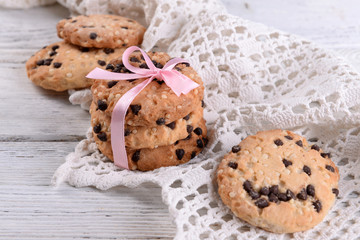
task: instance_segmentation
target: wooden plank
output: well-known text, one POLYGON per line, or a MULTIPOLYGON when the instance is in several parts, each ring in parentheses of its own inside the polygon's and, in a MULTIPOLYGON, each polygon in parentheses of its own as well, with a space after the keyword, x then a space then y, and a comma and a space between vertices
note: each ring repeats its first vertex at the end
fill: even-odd
POLYGON ((97 239, 110 239, 114 238, 135 239, 149 239, 153 238, 170 239, 175 235, 175 228, 170 217, 166 206, 162 203, 160 188, 153 184, 145 184, 135 189, 130 189, 123 187, 114 188, 104 192, 93 188, 74 188, 64 184, 57 189, 49 184, 53 173, 64 160, 64 156, 75 148, 76 142, 0 142, 0 239, 78 239, 82 238, 97 239))

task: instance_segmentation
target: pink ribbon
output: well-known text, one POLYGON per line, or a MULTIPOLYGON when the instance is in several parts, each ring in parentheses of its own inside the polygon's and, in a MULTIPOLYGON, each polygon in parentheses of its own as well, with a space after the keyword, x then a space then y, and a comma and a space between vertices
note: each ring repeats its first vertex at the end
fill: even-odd
POLYGON ((187 61, 180 58, 175 58, 168 61, 162 69, 157 68, 147 54, 141 49, 135 46, 132 46, 125 50, 122 57, 123 65, 133 73, 116 73, 97 68, 93 70, 86 76, 87 78, 109 80, 124 80, 144 78, 148 78, 124 94, 115 105, 112 115, 111 124, 111 142, 115 166, 116 165, 123 168, 129 169, 128 161, 125 146, 124 126, 125 122, 125 116, 129 106, 135 97, 155 78, 159 80, 163 80, 165 83, 178 97, 182 94, 186 94, 200 85, 198 84, 184 75, 173 69, 178 63, 187 63, 187 61), (142 54, 149 69, 145 69, 132 66, 128 61, 130 54, 138 49, 142 54))

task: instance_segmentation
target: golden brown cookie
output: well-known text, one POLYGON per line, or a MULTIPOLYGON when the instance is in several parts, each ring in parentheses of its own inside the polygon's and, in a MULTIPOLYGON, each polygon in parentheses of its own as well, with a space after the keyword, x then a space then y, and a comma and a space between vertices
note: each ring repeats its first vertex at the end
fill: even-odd
MULTIPOLYGON (((178 97, 164 82, 156 79, 147 86, 132 102, 125 120, 127 125, 132 126, 144 126, 148 127, 160 125, 165 125, 184 117, 195 110, 201 103, 204 93, 204 89, 202 81, 194 69, 187 64, 179 64, 174 68, 200 85, 200 86, 192 90, 187 95, 182 94, 178 97)), ((97 105, 99 110, 110 116, 117 101, 129 90, 145 79, 134 79, 136 80, 118 81, 94 80, 94 84, 92 85, 93 101, 97 105)), ((166 53, 156 52, 157 53, 150 52, 148 55, 159 69, 171 59, 166 53)), ((121 58, 111 62, 106 69, 116 72, 125 73, 130 72, 122 65, 121 58)), ((135 52, 130 57, 130 63, 136 67, 145 68, 147 67, 139 52, 135 52)))
POLYGON ((310 146, 304 138, 290 131, 276 130, 259 132, 253 136, 249 136, 240 143, 232 148, 232 152, 226 155, 218 167, 217 174, 218 192, 224 203, 240 218, 251 224, 272 232, 281 233, 290 233, 309 229, 321 222, 333 204, 339 192, 338 187, 339 173, 337 168, 330 158, 330 153, 325 153, 316 145, 310 146))
MULTIPOLYGON (((146 148, 142 149, 136 149, 126 148, 128 159, 129 169, 134 170, 147 171, 162 167, 179 165, 187 162, 199 154, 206 145, 208 141, 206 137, 207 131, 205 124, 205 120, 203 119, 196 125, 194 125, 193 131, 184 139, 178 141, 171 145, 163 146, 157 148, 151 149, 146 148), (201 132, 195 133, 195 129, 201 129, 201 132)), ((106 156, 113 161, 113 157, 110 138, 107 138, 106 141, 97 141, 98 135, 94 134, 95 140, 100 151, 106 156)))
POLYGON ((141 44, 144 33, 146 29, 141 25, 135 21, 124 17, 112 15, 91 15, 87 16, 81 15, 76 17, 61 20, 57 25, 57 32, 59 37, 64 39, 67 42, 76 45, 84 47, 109 48, 118 48, 132 46, 141 44))
MULTIPOLYGON (((136 127, 125 125, 125 146, 133 149, 150 148, 155 148, 166 145, 170 145, 179 140, 187 137, 189 133, 193 131, 200 135, 201 135, 202 129, 194 129, 193 125, 198 125, 203 116, 203 110, 200 105, 198 108, 185 119, 182 118, 166 125, 162 125, 153 127, 136 127)), ((90 108, 91 118, 91 122, 93 129, 95 141, 99 144, 102 139, 111 139, 111 117, 96 109, 96 105, 92 103, 90 108)))
POLYGON ((85 88, 91 86, 92 80, 85 77, 88 73, 96 67, 102 68, 104 69, 111 59, 121 57, 125 49, 126 48, 112 49, 99 49, 78 47, 61 41, 45 47, 39 51, 28 60, 26 64, 27 73, 30 80, 37 85, 43 88, 58 91, 62 91, 70 89, 74 89, 85 88))

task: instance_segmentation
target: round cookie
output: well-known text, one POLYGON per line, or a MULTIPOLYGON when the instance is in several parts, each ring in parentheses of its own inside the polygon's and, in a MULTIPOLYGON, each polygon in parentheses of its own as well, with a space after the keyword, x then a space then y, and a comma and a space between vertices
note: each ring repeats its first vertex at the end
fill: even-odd
MULTIPOLYGON (((133 149, 150 148, 156 148, 160 146, 168 145, 172 144, 178 140, 186 138, 190 132, 194 131, 200 136, 202 129, 194 129, 194 125, 199 123, 203 116, 203 109, 199 105, 195 112, 189 114, 185 119, 181 118, 169 124, 152 127, 134 127, 126 125, 125 128, 125 146, 133 149)), ((91 123, 93 129, 95 140, 98 144, 104 140, 111 139, 111 117, 103 113, 98 109, 93 102, 90 107, 91 123)))
MULTIPOLYGON (((134 99, 125 120, 127 125, 132 126, 145 126, 149 127, 161 124, 169 124, 174 121, 183 117, 194 111, 197 106, 201 105, 204 93, 204 89, 202 81, 194 69, 187 64, 179 64, 174 68, 200 85, 185 95, 181 94, 179 97, 164 83, 155 79, 134 99)), ((114 106, 123 94, 144 80, 145 79, 135 79, 137 80, 117 81, 94 80, 91 90, 92 90, 94 103, 98 105, 98 108, 106 114, 111 116, 114 106)), ((149 52, 149 56, 158 68, 162 68, 170 58, 166 53, 158 52, 149 52)), ((129 72, 123 65, 120 58, 111 62, 107 67, 108 70, 124 73, 129 72)), ((130 63, 137 67, 143 68, 147 67, 139 52, 135 52, 130 57, 130 63)))
POLYGON ((84 48, 69 44, 62 41, 45 47, 39 51, 28 60, 26 64, 27 73, 30 80, 37 85, 43 88, 58 91, 62 91, 70 89, 76 89, 90 87, 92 83, 92 80, 85 77, 88 73, 96 67, 102 68, 104 69, 111 59, 121 57, 125 49, 126 48, 112 49, 104 49, 84 48))
POLYGON ((141 25, 135 21, 124 17, 112 15, 88 15, 90 16, 81 15, 76 17, 61 20, 57 25, 57 32, 59 37, 64 39, 67 42, 76 45, 84 47, 109 48, 118 48, 132 46, 141 44, 146 29, 141 25))
POLYGON ((321 222, 333 204, 339 192, 338 187, 339 173, 337 168, 330 158, 330 153, 325 153, 316 145, 310 146, 304 138, 289 131, 277 130, 259 132, 253 136, 249 136, 240 143, 232 148, 232 152, 226 155, 218 167, 217 174, 218 191, 222 200, 232 211, 235 215, 251 224, 272 232, 281 233, 289 233, 306 230, 321 222))
MULTIPOLYGON (((189 134, 187 138, 178 141, 171 145, 163 146, 157 148, 151 149, 146 148, 142 149, 136 149, 126 148, 127 152, 128 159, 129 169, 134 170, 146 171, 153 170, 157 168, 169 166, 173 166, 185 163, 199 154, 206 145, 208 141, 206 137, 207 131, 205 124, 205 120, 201 118, 201 121, 196 125, 194 125, 194 129, 201 128, 202 130, 200 135, 194 133, 194 131, 189 134)), ((97 142, 97 145, 100 151, 111 160, 113 161, 113 157, 112 153, 111 144, 109 140, 106 142, 97 142)), ((95 140, 98 136, 94 136, 95 140)))

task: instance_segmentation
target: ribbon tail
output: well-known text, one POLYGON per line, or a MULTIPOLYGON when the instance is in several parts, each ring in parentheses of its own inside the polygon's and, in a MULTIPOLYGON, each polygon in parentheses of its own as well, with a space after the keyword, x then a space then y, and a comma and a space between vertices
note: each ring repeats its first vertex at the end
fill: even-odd
POLYGON ((161 73, 162 77, 165 82, 172 90, 178 97, 182 94, 180 93, 186 94, 192 90, 200 86, 200 85, 195 82, 189 78, 175 70, 171 70, 173 71, 165 71, 161 73))
POLYGON ((125 93, 118 101, 115 106, 113 110, 111 122, 111 143, 113 152, 114 164, 119 167, 129 169, 127 154, 125 146, 124 126, 126 113, 129 106, 133 100, 152 80, 152 78, 150 78, 144 81, 125 93))

